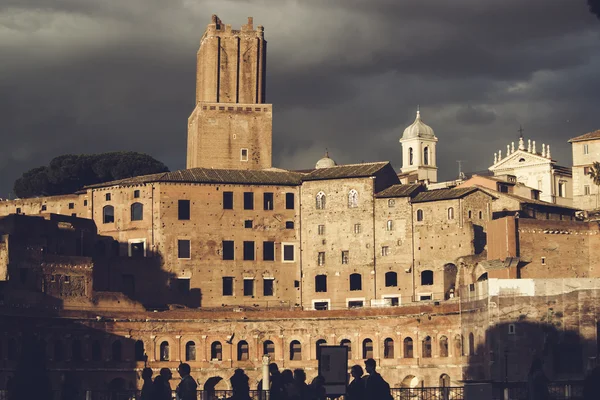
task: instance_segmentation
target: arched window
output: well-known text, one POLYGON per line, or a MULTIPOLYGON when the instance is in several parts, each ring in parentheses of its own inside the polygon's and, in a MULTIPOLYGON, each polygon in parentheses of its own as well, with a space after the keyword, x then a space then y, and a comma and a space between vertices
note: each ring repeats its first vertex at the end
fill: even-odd
POLYGON ((440 387, 445 387, 443 388, 450 387, 451 385, 451 380, 448 374, 442 374, 439 379, 439 383, 440 387))
POLYGON ((388 220, 386 226, 386 230, 388 231, 392 231, 393 229, 393 222, 392 220, 388 220))
POLYGON ((145 361, 146 356, 145 355, 145 350, 144 343, 142 340, 138 340, 135 344, 135 360, 138 361, 145 361))
POLYGON ((439 340, 439 352, 440 357, 448 357, 448 338, 445 336, 441 336, 439 340))
POLYGON ((453 207, 449 207, 448 210, 448 220, 453 220, 454 218, 454 209, 453 207))
POLYGON ((222 344, 218 341, 216 341, 211 344, 211 360, 213 360, 222 361, 222 344))
POLYGON ((325 209, 326 203, 326 197, 325 193, 321 191, 316 196, 316 209, 325 209))
POLYGON ((114 223, 114 207, 109 205, 103 207, 103 223, 106 224, 110 223, 114 223))
POLYGON ((354 208, 358 207, 358 193, 355 189, 351 189, 348 194, 348 207, 350 208, 354 208))
POLYGON ((475 354, 475 348, 474 337, 473 333, 469 333, 468 339, 469 341, 468 345, 469 347, 469 354, 470 356, 475 354))
POLYGON ((238 342, 237 349, 237 360, 240 361, 248 361, 249 359, 249 346, 247 342, 243 340, 238 342))
POLYGON ((295 340, 290 343, 290 360, 295 361, 303 360, 302 359, 302 351, 301 344, 299 341, 295 340))
POLYGON ((472 212, 470 209, 468 212, 468 218, 471 219, 472 217, 472 212))
POLYGON ((320 348, 322 345, 326 345, 326 343, 327 343, 325 339, 320 339, 316 341, 316 358, 319 359, 320 355, 320 348))
POLYGON ((273 342, 269 340, 266 340, 263 344, 263 354, 265 355, 269 355, 273 360, 275 353, 275 347, 273 342))
POLYGON ((196 349, 195 342, 193 341, 189 341, 186 343, 185 352, 185 357, 186 361, 195 361, 196 359, 196 349))
POLYGON ((98 340, 94 340, 92 343, 91 351, 92 355, 91 354, 92 361, 101 361, 102 357, 102 348, 101 344, 98 340))
POLYGON ((122 359, 122 346, 121 341, 117 340, 112 343, 111 349, 112 351, 112 361, 121 361, 122 359))
POLYGON ((362 290, 362 279, 361 275, 357 273, 354 273, 350 275, 350 291, 358 291, 362 290))
POLYGON ((170 359, 170 347, 168 342, 167 341, 163 341, 160 345, 160 361, 169 361, 170 359))
POLYGON ((464 355, 463 348, 463 336, 459 334, 458 333, 455 337, 455 356, 462 356, 464 355))
POLYGON ((406 337, 403 342, 404 346, 404 358, 413 358, 413 341, 411 337, 406 337))
POLYGON ((424 215, 423 210, 419 209, 418 209, 416 213, 417 217, 417 221, 419 221, 419 222, 424 220, 424 215))
POLYGON ((478 215, 479 213, 479 219, 483 219, 483 215, 482 211, 479 211, 478 215))
POLYGON ((373 343, 371 339, 368 338, 363 340, 362 347, 362 358, 365 359, 373 358, 373 343))
POLYGON ((432 356, 432 341, 430 336, 427 336, 423 339, 422 344, 422 357, 425 358, 431 358, 432 356))
POLYGON ((131 205, 131 221, 139 221, 143 220, 143 205, 142 203, 136 202, 131 205))
POLYGON ((384 358, 389 359, 393 359, 394 357, 394 340, 391 338, 386 338, 384 341, 384 358))
POLYGON ((411 148, 413 147, 409 148, 409 165, 413 165, 414 160, 413 159, 413 148, 411 148))
POLYGON ((347 339, 343 339, 340 343, 341 346, 346 346, 348 350, 348 359, 351 360, 352 358, 352 354, 351 341, 347 339))
POLYGON ((429 165, 429 149, 427 145, 425 148, 424 146, 424 165, 429 165))
POLYGON ((54 343, 54 361, 63 361, 64 359, 64 349, 63 344, 61 340, 56 340, 54 343))
POLYGON ((388 287, 396 287, 397 285, 397 273, 392 271, 390 271, 385 273, 385 286, 388 287))
POLYGON ((76 339, 74 339, 71 343, 71 359, 74 361, 82 361, 83 357, 82 356, 82 346, 80 340, 76 339))
POLYGON ((433 271, 429 270, 425 270, 421 272, 421 285, 433 285, 434 282, 433 271))
POLYGON ((325 275, 319 275, 315 276, 315 292, 327 292, 327 276, 325 275))

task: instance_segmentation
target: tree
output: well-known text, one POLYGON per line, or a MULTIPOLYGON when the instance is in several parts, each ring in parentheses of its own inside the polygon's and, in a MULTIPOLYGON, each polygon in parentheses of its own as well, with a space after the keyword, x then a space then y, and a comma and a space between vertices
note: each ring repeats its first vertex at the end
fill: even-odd
POLYGON ((26 172, 14 183, 14 193, 21 198, 39 196, 45 196, 72 193, 88 185, 136 176, 163 172, 167 172, 168 168, 161 162, 146 154, 134 152, 115 152, 102 154, 84 155, 75 155, 69 154, 60 156, 53 159, 48 166, 37 167, 26 172))
POLYGON ((598 196, 600 196, 600 162, 595 162, 594 161, 590 170, 589 174, 593 182, 597 187, 597 201, 596 208, 598 208, 598 196))

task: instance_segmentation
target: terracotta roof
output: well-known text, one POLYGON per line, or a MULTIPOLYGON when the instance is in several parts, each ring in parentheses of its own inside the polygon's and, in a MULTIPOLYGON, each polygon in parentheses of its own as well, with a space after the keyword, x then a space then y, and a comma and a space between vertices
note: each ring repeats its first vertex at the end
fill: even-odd
POLYGON ((554 164, 553 169, 564 175, 572 176, 572 168, 570 167, 566 167, 558 165, 555 165, 554 164))
MULTIPOLYGON (((461 198, 467 195, 480 190, 476 187, 468 187, 465 188, 438 189, 422 192, 413 198, 412 202, 416 203, 434 201, 456 199, 461 198)), ((489 195, 489 193, 485 193, 489 195)))
POLYGON ((389 162, 377 162, 375 163, 367 163, 343 165, 333 167, 317 169, 302 177, 302 180, 306 181, 336 179, 347 178, 352 178, 369 177, 380 171, 380 170, 389 165, 389 162))
POLYGON ((294 172, 274 170, 234 170, 199 168, 190 169, 135 177, 87 186, 86 188, 96 188, 112 186, 125 186, 156 182, 206 183, 252 184, 285 185, 297 185, 301 184, 303 174, 294 172))
POLYGON ((580 136, 572 138, 567 142, 571 142, 569 143, 575 142, 589 140, 596 139, 600 139, 600 130, 595 130, 597 131, 590 132, 580 136))
POLYGON ((478 188, 496 197, 506 196, 513 199, 518 201, 523 204, 535 205, 548 207, 561 208, 572 210, 579 210, 579 209, 567 206, 546 202, 541 200, 531 199, 520 196, 514 194, 506 193, 499 192, 479 185, 474 185, 474 187, 478 188))
POLYGON ((380 198, 401 197, 407 197, 411 196, 417 192, 421 190, 425 190, 424 186, 420 184, 397 184, 389 187, 383 190, 376 194, 376 197, 380 198))

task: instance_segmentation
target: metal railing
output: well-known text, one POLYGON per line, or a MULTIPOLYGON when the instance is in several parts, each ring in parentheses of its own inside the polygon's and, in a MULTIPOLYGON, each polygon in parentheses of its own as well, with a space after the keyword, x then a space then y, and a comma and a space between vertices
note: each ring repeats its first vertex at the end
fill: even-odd
MULTIPOLYGON (((529 400, 528 386, 526 382, 511 382, 509 383, 492 384, 492 400, 529 400)), ((569 382, 551 382, 548 386, 549 399, 554 400, 576 400, 583 399, 583 381, 571 381, 569 382)))

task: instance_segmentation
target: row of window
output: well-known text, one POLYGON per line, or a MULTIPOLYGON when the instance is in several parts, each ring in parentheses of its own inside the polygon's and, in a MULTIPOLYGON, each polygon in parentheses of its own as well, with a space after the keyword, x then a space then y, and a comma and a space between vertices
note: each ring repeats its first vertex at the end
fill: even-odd
MULTIPOLYGON (((243 192, 243 210, 254 210, 254 192, 243 192)), ((264 192, 263 195, 263 210, 274 210, 274 193, 270 192, 264 192)), ((226 190, 223 194, 223 209, 234 209, 234 193, 226 190)), ((295 205, 295 193, 285 193, 285 209, 294 209, 295 205)))
MULTIPOLYGON (((430 151, 428 146, 425 146, 423 150, 423 165, 429 165, 429 155, 430 151)), ((413 165, 414 163, 414 152, 412 147, 410 147, 408 152, 409 154, 409 165, 413 165)))
MULTIPOLYGON (((222 296, 234 296, 234 277, 222 277, 222 296)), ((255 278, 243 278, 243 296, 255 296, 255 278)), ((274 296, 275 290, 275 280, 271 277, 263 278, 263 296, 274 296)))
MULTIPOLYGON (((362 290, 362 276, 358 273, 354 273, 349 275, 349 291, 357 291, 362 290)), ((327 292, 327 275, 315 275, 315 292, 327 292)), ((385 273, 385 287, 398 287, 398 277, 396 272, 390 271, 385 273)), ((421 272, 421 285, 427 286, 428 285, 433 285, 433 271, 429 270, 425 270, 421 272)))
MULTIPOLYGON (((123 346, 121 340, 116 340, 111 343, 109 354, 103 354, 103 349, 101 341, 97 340, 92 341, 90 354, 85 353, 83 343, 78 339, 73 339, 70 344, 70 361, 83 361, 88 359, 98 362, 108 360, 116 362, 124 361, 123 346)), ((66 361, 66 349, 62 340, 54 340, 52 348, 52 360, 58 362, 66 361)), ((303 359, 301 342, 297 340, 292 340, 289 345, 288 359, 294 361, 303 359)), ((249 361, 249 344, 244 339, 236 343, 237 353, 237 361, 249 361)), ((223 347, 221 341, 213 341, 210 347, 210 359, 214 361, 221 361, 223 357, 223 347)), ((395 344, 394 339, 388 337, 383 342, 383 358, 390 359, 395 358, 395 344)), ((8 338, 6 359, 15 362, 18 358, 18 350, 17 341, 13 338, 8 338)), ((433 341, 432 336, 426 336, 421 342, 421 358, 431 358, 433 341)), ((363 359, 374 358, 374 344, 371 339, 367 338, 362 341, 362 350, 361 355, 363 359)), ((403 347, 402 358, 414 358, 414 342, 411 337, 407 337, 402 341, 403 347)), ((168 341, 162 341, 159 346, 159 361, 171 361, 171 349, 168 341)), ((137 340, 134 346, 134 360, 139 361, 145 361, 147 357, 143 341, 137 340)), ((441 336, 438 341, 438 351, 440 357, 449 357, 449 339, 445 336, 441 336)), ((185 345, 185 361, 196 361, 196 342, 188 341, 185 345)), ((275 357, 275 345, 273 341, 267 340, 262 343, 263 354, 275 357)), ((459 334, 454 338, 455 356, 463 356, 463 336, 459 334)), ((339 344, 348 347, 348 358, 352 360, 352 344, 350 340, 344 338, 339 344)), ((469 355, 475 354, 474 334, 469 333, 469 355)), ((327 345, 326 339, 318 339, 316 343, 316 358, 319 357, 320 346, 327 345)), ((46 357, 46 343, 42 342, 40 348, 44 360, 46 357)))
MULTIPOLYGON (((222 260, 235 260, 235 241, 224 240, 222 243, 222 260)), ((250 261, 255 260, 255 241, 243 241, 243 260, 250 261)), ((275 242, 269 241, 265 241, 263 244, 263 261, 275 261, 275 242)), ((283 262, 295 262, 295 245, 282 243, 282 258, 283 262)))
MULTIPOLYGON (((358 193, 355 189, 351 189, 348 193, 348 208, 354 208, 358 207, 358 193)), ((316 209, 322 210, 326 208, 326 194, 322 191, 317 193, 315 200, 316 200, 316 209)))

